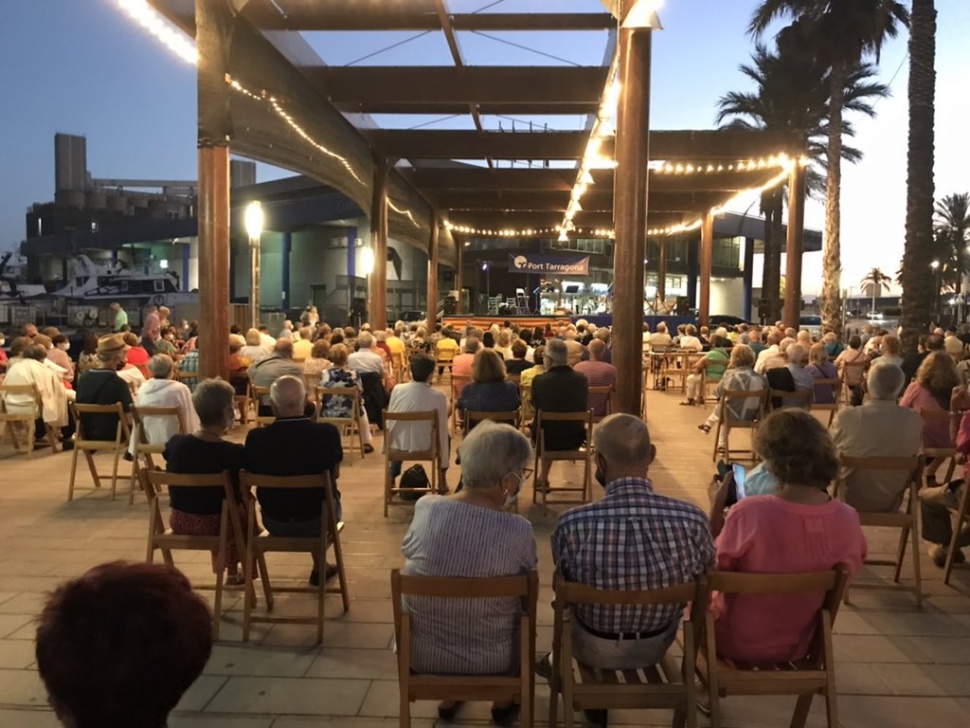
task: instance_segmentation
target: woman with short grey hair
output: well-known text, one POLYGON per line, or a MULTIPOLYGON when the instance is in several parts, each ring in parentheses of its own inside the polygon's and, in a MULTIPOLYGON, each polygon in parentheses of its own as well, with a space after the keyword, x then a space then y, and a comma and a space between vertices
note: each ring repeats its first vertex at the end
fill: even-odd
MULTIPOLYGON (((467 436, 460 447, 463 489, 452 496, 425 495, 416 503, 413 521, 402 545, 406 574, 439 577, 481 578, 527 574, 536 567, 537 553, 532 526, 527 520, 506 510, 516 499, 529 472, 532 449, 526 437, 513 427, 484 421, 467 436)), ((405 606, 411 617, 411 666, 417 673, 481 675, 510 673, 519 664, 516 629, 521 613, 521 601, 515 598, 478 599, 437 601, 432 598, 409 598, 405 606)), ((518 716, 519 706, 514 704, 492 705, 492 718, 497 725, 511 725, 518 716)), ((451 722, 461 704, 450 702, 439 704, 439 718, 451 722)))
MULTIPOLYGON (((159 407, 175 407, 179 409, 186 432, 192 432, 199 427, 199 418, 193 403, 192 393, 185 384, 174 380, 175 369, 173 360, 166 354, 156 354, 149 361, 147 366, 153 378, 147 380, 139 389, 134 401, 135 406, 140 408, 159 407)), ((147 443, 163 445, 173 436, 179 433, 179 419, 173 416, 159 416, 154 415, 142 417, 147 443)), ((132 432, 129 452, 134 452, 133 444, 140 436, 137 426, 132 432)))

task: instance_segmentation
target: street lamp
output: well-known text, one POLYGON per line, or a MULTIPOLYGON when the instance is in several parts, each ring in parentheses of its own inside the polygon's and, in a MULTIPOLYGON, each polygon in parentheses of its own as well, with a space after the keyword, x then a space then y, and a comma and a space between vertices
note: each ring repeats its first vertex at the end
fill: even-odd
POLYGON ((260 265, 261 237, 264 221, 263 210, 259 201, 252 201, 247 206, 245 212, 245 226, 248 236, 251 255, 250 298, 250 314, 251 328, 258 328, 259 324, 260 304, 260 265))
POLYGON ((486 315, 491 314, 490 289, 490 261, 483 261, 481 268, 486 274, 486 294, 487 298, 486 307, 486 315))
MULTIPOLYGON (((370 300, 370 291, 369 280, 370 276, 373 272, 375 264, 375 258, 373 248, 369 246, 366 246, 361 249, 360 263, 359 267, 365 278, 365 289, 368 293, 368 297, 370 300)), ((369 308, 368 306, 369 318, 371 318, 369 308)))
POLYGON ((939 300, 941 284, 940 281, 940 262, 937 260, 933 260, 930 264, 931 269, 934 271, 934 277, 935 289, 933 299, 933 312, 936 319, 939 320, 941 312, 940 311, 939 300))

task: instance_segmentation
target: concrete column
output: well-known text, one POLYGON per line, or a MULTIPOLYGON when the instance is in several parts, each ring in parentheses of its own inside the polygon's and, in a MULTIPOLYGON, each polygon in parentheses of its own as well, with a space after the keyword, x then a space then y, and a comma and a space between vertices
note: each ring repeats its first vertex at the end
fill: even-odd
POLYGON ((199 263, 199 378, 221 377, 228 380, 229 372, 228 338, 230 325, 229 306, 230 222, 230 177, 229 148, 232 126, 229 111, 229 87, 225 82, 231 43, 232 13, 225 0, 196 0, 195 15, 198 56, 197 86, 198 90, 198 137, 199 171, 198 213, 199 263))
POLYGON ((751 316, 753 300, 753 267, 755 240, 752 238, 744 238, 744 245, 743 274, 743 304, 744 310, 742 316, 747 321, 751 316))
POLYGON ((700 288, 699 303, 699 321, 701 326, 709 326, 713 251, 713 214, 707 212, 704 216, 701 231, 699 284, 700 288))
POLYGON ((373 270, 369 276, 368 289, 368 320, 374 330, 385 329, 387 324, 386 318, 387 302, 386 294, 387 274, 388 207, 387 186, 388 162, 384 159, 377 159, 375 165, 373 191, 370 221, 371 225, 371 246, 374 261, 373 270))
POLYGON ((347 262, 348 292, 347 310, 349 319, 351 317, 356 293, 356 242, 358 235, 358 227, 347 227, 347 234, 348 245, 347 262))
POLYGON ((437 313, 439 252, 439 215, 433 211, 431 221, 431 227, 429 243, 427 286, 427 307, 428 313, 427 320, 430 334, 435 324, 437 313))
POLYGON ((806 168, 796 161, 791 173, 789 184, 789 201, 786 256, 786 278, 784 318, 786 326, 798 329, 801 315, 802 287, 802 266, 806 185, 806 168))
POLYGON ((292 244, 292 237, 290 232, 283 232, 281 238, 281 307, 285 310, 292 307, 290 287, 290 260, 292 244))
MULTIPOLYGON (((613 345, 612 360, 618 371, 614 411, 638 415, 641 410, 642 368, 642 326, 644 306, 644 281, 646 249, 646 222, 648 182, 651 34, 649 29, 621 29, 618 33, 618 80, 621 91, 618 105, 615 148, 614 223, 616 233, 614 263, 613 345)), ((624 11, 632 7, 632 0, 624 0, 624 11)))

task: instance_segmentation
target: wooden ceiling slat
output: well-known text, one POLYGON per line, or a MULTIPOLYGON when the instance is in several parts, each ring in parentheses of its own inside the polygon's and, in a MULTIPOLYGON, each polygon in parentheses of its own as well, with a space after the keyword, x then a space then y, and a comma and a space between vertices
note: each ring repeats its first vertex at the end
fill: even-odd
MULTIPOLYGON (((488 191, 462 192, 440 192, 432 200, 439 210, 451 211, 454 215, 477 211, 519 211, 556 212, 561 216, 568 197, 561 192, 542 192, 536 191, 502 192, 488 191)), ((677 192, 667 193, 651 191, 648 199, 649 211, 654 212, 700 212, 720 204, 727 197, 726 193, 703 193, 677 192)), ((613 212, 613 195, 610 189, 600 190, 591 187, 582 198, 583 211, 596 212, 613 212)))
POLYGON ((591 104, 599 99, 609 69, 602 67, 545 67, 431 66, 353 67, 314 67, 304 69, 305 75, 338 106, 348 105, 372 108, 392 108, 398 105, 411 105, 419 108, 441 104, 491 104, 511 106, 526 105, 541 107, 545 104, 591 104))

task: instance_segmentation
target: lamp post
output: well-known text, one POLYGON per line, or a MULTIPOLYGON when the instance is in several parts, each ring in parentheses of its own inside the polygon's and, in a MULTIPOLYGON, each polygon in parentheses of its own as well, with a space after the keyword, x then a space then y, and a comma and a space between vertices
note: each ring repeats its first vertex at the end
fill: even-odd
POLYGON ((486 274, 486 315, 491 314, 490 291, 490 262, 485 260, 482 264, 482 269, 486 274))
POLYGON ((248 236, 251 255, 250 296, 250 318, 251 328, 258 328, 260 313, 260 270, 261 236, 263 228, 264 216, 260 201, 253 201, 247 205, 245 213, 245 225, 248 236))
POLYGON ((933 313, 938 322, 940 316, 939 303, 940 287, 941 289, 940 278, 940 262, 937 260, 933 260, 930 264, 931 269, 934 271, 934 283, 935 287, 933 299, 933 313))
MULTIPOLYGON (((360 271, 365 275, 366 290, 370 291, 370 277, 373 272, 375 263, 375 257, 373 248, 369 246, 365 246, 361 250, 360 264, 359 265, 360 271)), ((362 322, 358 321, 358 327, 362 322)))

